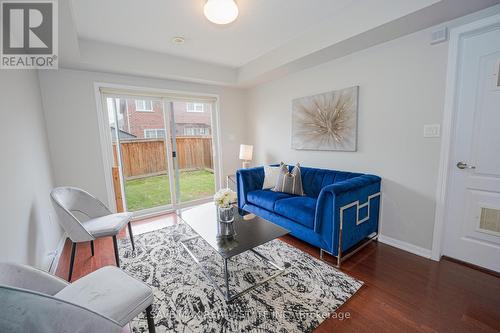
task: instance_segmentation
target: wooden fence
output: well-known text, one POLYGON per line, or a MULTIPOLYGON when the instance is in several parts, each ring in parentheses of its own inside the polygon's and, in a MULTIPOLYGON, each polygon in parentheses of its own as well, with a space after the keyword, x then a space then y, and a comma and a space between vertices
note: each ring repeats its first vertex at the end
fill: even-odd
MULTIPOLYGON (((165 174, 167 170, 165 139, 135 139, 133 140, 121 140, 121 152, 124 177, 127 179, 143 177, 153 175, 165 174)), ((179 169, 213 169, 212 137, 176 137, 176 143, 177 147, 176 152, 179 169)), ((115 165, 117 165, 117 155, 116 144, 113 144, 113 150, 115 165)))

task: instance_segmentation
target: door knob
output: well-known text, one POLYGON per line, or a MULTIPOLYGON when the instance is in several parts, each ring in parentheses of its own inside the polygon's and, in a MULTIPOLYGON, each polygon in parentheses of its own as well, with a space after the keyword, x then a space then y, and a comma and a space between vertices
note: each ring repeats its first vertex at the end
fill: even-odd
POLYGON ((477 167, 473 166, 470 166, 466 163, 462 161, 461 161, 456 164, 456 166, 460 169, 474 169, 477 167))

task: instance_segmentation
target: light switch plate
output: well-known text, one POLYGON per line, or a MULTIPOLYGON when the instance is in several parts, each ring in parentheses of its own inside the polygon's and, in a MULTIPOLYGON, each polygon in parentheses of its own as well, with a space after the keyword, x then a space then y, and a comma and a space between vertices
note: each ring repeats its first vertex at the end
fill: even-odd
POLYGON ((440 137, 440 124, 427 124, 425 125, 424 126, 424 137, 427 138, 433 138, 440 137))

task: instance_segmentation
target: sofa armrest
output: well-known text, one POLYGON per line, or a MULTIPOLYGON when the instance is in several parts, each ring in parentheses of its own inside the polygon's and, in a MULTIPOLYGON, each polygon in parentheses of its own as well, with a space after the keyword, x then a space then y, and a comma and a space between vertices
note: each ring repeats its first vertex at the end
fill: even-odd
POLYGON ((256 168, 243 169, 239 169, 236 173, 237 188, 238 206, 241 210, 246 203, 247 194, 252 191, 262 189, 264 181, 264 167, 254 167, 256 168))
POLYGON ((318 197, 314 227, 315 232, 322 234, 325 242, 329 251, 336 254, 338 245, 338 238, 341 220, 343 223, 343 239, 342 248, 345 250, 357 242, 373 232, 378 230, 379 209, 380 203, 380 190, 381 178, 373 175, 362 175, 338 183, 329 185, 323 188, 318 197))
POLYGON ((360 189, 373 184, 380 183, 381 179, 380 177, 373 175, 362 175, 357 177, 352 178, 336 183, 326 186, 321 190, 320 195, 324 192, 331 192, 332 194, 339 195, 348 192, 360 189))

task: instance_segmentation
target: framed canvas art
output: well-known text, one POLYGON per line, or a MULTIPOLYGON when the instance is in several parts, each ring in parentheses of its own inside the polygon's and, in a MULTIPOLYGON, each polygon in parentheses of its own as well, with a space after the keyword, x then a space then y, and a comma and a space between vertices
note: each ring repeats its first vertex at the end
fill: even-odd
POLYGON ((357 128, 358 96, 359 86, 352 87, 306 97, 298 98, 292 101, 292 148, 302 150, 354 151, 357 149, 357 128))

